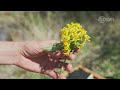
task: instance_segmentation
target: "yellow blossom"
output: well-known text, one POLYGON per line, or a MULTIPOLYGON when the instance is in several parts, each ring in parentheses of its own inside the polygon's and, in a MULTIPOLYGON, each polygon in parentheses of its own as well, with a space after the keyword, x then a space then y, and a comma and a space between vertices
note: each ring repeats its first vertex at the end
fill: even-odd
POLYGON ((87 35, 87 31, 78 23, 75 23, 71 22, 71 24, 67 24, 66 27, 65 26, 62 30, 61 28, 61 41, 63 44, 63 50, 65 55, 69 55, 71 50, 74 50, 76 48, 81 48, 83 46, 85 46, 83 45, 87 42, 85 41, 91 41, 89 39, 91 38, 87 35))

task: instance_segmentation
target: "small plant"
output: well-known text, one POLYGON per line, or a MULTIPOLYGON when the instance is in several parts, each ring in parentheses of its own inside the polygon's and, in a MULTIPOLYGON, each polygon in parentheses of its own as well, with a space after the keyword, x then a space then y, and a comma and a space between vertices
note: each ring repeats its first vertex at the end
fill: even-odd
MULTIPOLYGON (((60 43, 56 43, 52 45, 54 46, 44 49, 47 51, 53 51, 60 50, 67 56, 71 55, 70 54, 70 52, 74 52, 75 48, 76 49, 82 48, 86 42, 86 41, 90 41, 90 37, 87 35, 87 31, 78 23, 75 23, 71 22, 71 23, 66 25, 62 30, 61 28, 61 32, 60 35, 61 33, 61 38, 60 43)), ((64 60, 64 64, 66 61, 67 60, 64 60)))

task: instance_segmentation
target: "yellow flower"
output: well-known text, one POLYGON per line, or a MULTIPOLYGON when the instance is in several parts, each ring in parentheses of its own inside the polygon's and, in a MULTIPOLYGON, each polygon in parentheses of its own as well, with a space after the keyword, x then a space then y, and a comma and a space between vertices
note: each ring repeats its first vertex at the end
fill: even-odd
POLYGON ((70 52, 68 51, 64 53, 65 55, 69 56, 70 52))
POLYGON ((76 48, 83 48, 81 47, 85 45, 84 44, 87 42, 85 41, 91 41, 89 39, 91 38, 87 35, 87 31, 78 23, 75 23, 71 22, 71 24, 67 24, 66 27, 65 26, 62 30, 61 28, 61 41, 63 44, 63 50, 65 55, 69 55, 71 50, 74 50, 76 48))

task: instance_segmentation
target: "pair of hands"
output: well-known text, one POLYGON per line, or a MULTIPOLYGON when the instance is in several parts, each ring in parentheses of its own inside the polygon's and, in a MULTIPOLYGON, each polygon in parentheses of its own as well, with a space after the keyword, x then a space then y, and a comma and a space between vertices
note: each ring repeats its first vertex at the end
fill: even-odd
POLYGON ((47 41, 31 41, 25 42, 25 45, 21 48, 22 49, 18 51, 19 56, 20 56, 18 60, 15 63, 15 65, 30 71, 38 73, 45 74, 55 79, 65 79, 65 77, 63 77, 56 72, 55 69, 57 68, 61 68, 62 66, 64 67, 66 71, 71 72, 73 71, 72 65, 68 63, 62 64, 64 63, 59 60, 63 59, 74 60, 75 58, 75 53, 76 51, 77 53, 78 49, 74 52, 70 52, 72 53, 68 56, 65 56, 61 51, 49 52, 49 53, 44 51, 43 49, 47 47, 51 46, 58 41, 53 40, 49 40, 47 41))

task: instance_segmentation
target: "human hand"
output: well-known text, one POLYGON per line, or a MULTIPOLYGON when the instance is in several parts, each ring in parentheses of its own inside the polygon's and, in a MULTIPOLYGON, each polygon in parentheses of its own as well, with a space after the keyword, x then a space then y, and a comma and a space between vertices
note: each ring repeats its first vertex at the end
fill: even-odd
MULTIPOLYGON (((62 66, 64 67, 66 71, 71 72, 72 72, 72 68, 73 69, 71 64, 67 63, 63 64, 64 63, 59 60, 63 59, 74 60, 75 58, 75 53, 73 52, 68 56, 64 55, 61 51, 49 52, 45 52, 43 49, 47 47, 51 46, 55 43, 59 41, 51 40, 47 40, 49 41, 31 41, 25 42, 25 43, 21 50, 19 50, 19 53, 18 53, 20 57, 19 58, 16 62, 15 65, 30 71, 38 73, 45 74, 55 79, 61 78, 59 79, 63 79, 66 77, 62 77, 59 73, 54 70, 57 68, 61 68, 62 66)), ((76 51, 78 51, 77 49, 76 51)))

